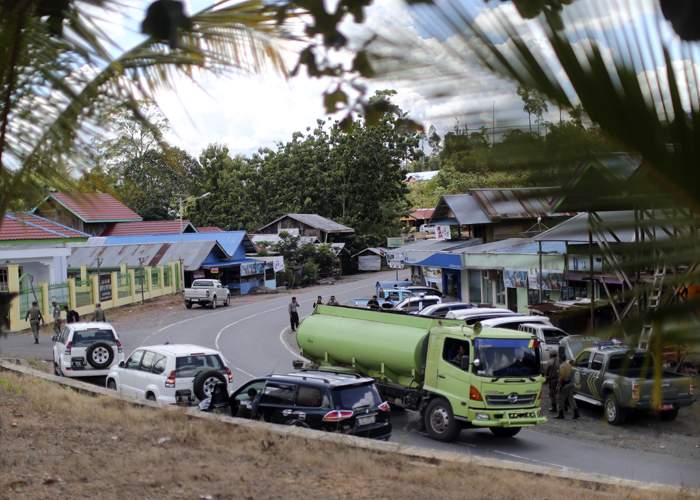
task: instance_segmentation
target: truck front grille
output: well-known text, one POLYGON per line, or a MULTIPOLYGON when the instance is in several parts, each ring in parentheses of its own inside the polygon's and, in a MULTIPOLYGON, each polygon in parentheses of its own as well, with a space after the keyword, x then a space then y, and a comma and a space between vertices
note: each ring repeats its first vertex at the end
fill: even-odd
POLYGON ((531 405, 535 402, 536 394, 524 394, 510 393, 512 394, 500 395, 486 395, 486 400, 487 404, 497 406, 531 405))

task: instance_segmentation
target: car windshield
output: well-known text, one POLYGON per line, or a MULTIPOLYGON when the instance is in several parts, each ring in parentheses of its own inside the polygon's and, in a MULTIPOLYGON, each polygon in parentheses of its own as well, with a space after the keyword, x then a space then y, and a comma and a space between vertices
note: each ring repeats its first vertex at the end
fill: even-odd
POLYGON ((351 386, 339 388, 334 391, 334 399, 336 406, 342 409, 355 409, 378 406, 382 401, 374 384, 351 386))
POLYGON ((187 356, 180 356, 176 358, 176 377, 183 378, 194 377, 197 373, 203 369, 212 369, 221 370, 224 366, 220 357, 216 354, 192 354, 187 356))
POLYGON ((493 377, 526 376, 535 376, 540 374, 540 365, 539 352, 535 347, 534 341, 528 338, 522 339, 499 339, 479 338, 474 341, 476 358, 480 360, 477 374, 493 377))
POLYGON ((192 284, 193 289, 194 288, 203 287, 209 287, 213 286, 213 283, 209 280, 195 280, 192 284))
POLYGON ((113 331, 105 329, 91 329, 87 330, 74 331, 72 341, 74 347, 87 346, 96 342, 102 342, 115 343, 115 337, 113 331))

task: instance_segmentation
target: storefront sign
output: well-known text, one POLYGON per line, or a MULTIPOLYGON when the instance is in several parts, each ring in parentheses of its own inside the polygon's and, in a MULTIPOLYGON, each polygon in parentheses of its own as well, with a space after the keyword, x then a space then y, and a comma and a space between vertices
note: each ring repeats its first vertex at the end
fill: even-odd
POLYGON ((505 288, 528 288, 528 270, 523 270, 503 269, 503 280, 505 288))
POLYGON ((435 239, 440 240, 451 240, 451 230, 449 225, 436 225, 434 229, 435 239))

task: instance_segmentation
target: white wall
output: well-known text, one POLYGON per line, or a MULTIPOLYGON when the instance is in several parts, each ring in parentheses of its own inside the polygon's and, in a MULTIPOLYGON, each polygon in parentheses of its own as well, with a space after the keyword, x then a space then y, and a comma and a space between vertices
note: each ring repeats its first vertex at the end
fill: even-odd
POLYGON ((0 248, 0 263, 4 267, 8 264, 17 264, 21 266, 23 274, 31 274, 34 278, 34 283, 37 284, 44 282, 51 283, 58 283, 67 281, 67 259, 70 254, 70 249, 53 247, 45 248, 17 248, 8 247, 4 248, 0 248))

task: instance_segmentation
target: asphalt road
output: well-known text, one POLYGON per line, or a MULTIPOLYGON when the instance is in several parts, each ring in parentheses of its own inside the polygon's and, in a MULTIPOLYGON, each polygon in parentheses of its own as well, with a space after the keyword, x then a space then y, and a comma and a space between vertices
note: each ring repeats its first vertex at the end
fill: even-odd
MULTIPOLYGON (((278 295, 259 299, 253 302, 215 310, 174 308, 171 312, 146 323, 119 330, 127 352, 141 345, 158 344, 168 341, 172 343, 189 343, 218 348, 230 362, 237 387, 252 378, 273 372, 292 371, 292 360, 299 356, 285 341, 285 336, 289 336, 287 307, 290 295, 278 295)), ((657 453, 607 446, 540 432, 535 429, 524 429, 514 438, 494 438, 488 430, 464 430, 456 443, 438 443, 416 430, 416 414, 412 412, 396 412, 393 417, 394 429, 392 441, 414 446, 426 447, 554 467, 565 470, 577 470, 643 481, 698 487, 700 483, 700 461, 680 459, 657 453)), ((356 297, 363 297, 370 294, 378 277, 389 280, 393 274, 384 273, 364 279, 297 293, 302 317, 311 312, 316 295, 321 292, 325 301, 333 293, 341 303, 356 297)), ((12 342, 5 341, 6 353, 12 353, 12 342)))

